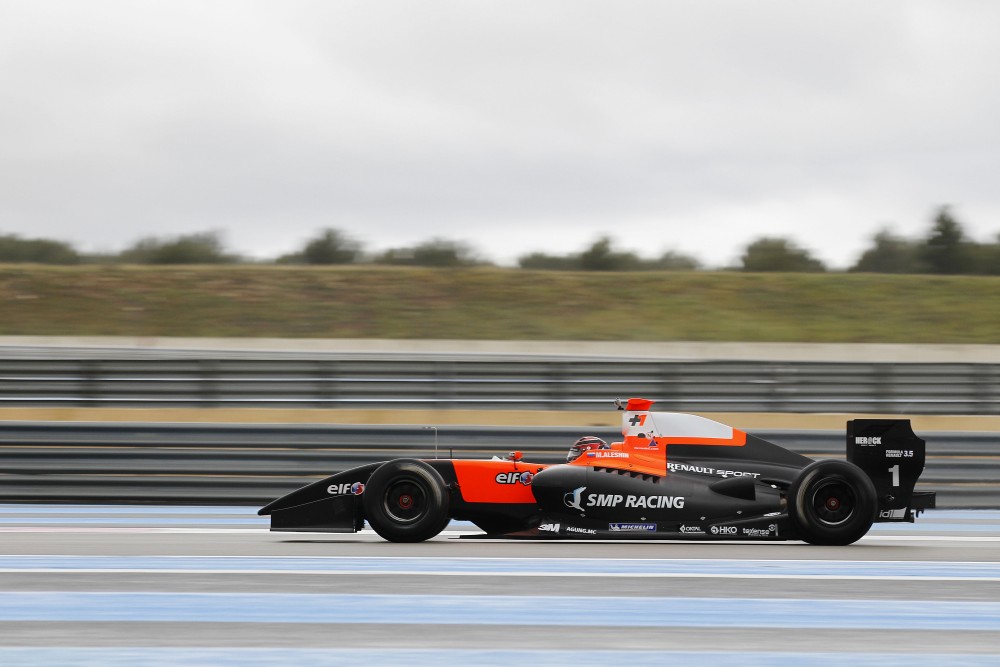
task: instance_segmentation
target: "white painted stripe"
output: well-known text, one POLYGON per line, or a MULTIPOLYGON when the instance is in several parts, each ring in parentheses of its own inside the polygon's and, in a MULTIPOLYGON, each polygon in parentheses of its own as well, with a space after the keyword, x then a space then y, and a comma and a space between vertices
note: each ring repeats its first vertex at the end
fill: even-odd
POLYGON ((988 562, 958 563, 931 561, 859 561, 662 559, 502 558, 393 557, 375 558, 351 557, 258 557, 222 556, 212 557, 184 556, 154 557, 12 555, 0 557, 0 573, 78 573, 101 574, 145 573, 303 575, 439 576, 668 578, 781 580, 956 581, 973 582, 1000 581, 1000 564, 988 562))
POLYGON ((217 534, 248 533, 265 534, 271 532, 265 528, 176 528, 154 527, 117 527, 109 526, 105 527, 95 526, 26 526, 22 527, 0 526, 0 533, 101 533, 180 534, 217 534))
POLYGON ((877 544, 881 542, 915 542, 926 541, 949 542, 996 542, 1000 541, 1000 535, 985 536, 975 535, 925 535, 916 534, 912 535, 869 535, 863 538, 859 541, 866 544, 877 544))
POLYGON ((695 579, 758 580, 840 580, 878 581, 977 582, 1000 582, 1000 577, 967 577, 900 575, 840 575, 806 574, 686 573, 648 572, 637 573, 520 571, 513 573, 504 570, 492 571, 488 570, 460 572, 409 570, 380 571, 347 569, 341 570, 225 569, 89 568, 0 568, 0 573, 26 573, 45 574, 62 573, 85 574, 240 574, 263 575, 335 575, 468 577, 482 576, 512 578, 516 577, 537 578, 588 578, 695 579))
MULTIPOLYGON (((0 526, 0 533, 40 533, 73 534, 99 533, 118 534, 270 534, 285 536, 294 533, 278 532, 273 533, 265 528, 193 528, 138 527, 60 526, 20 526, 16 527, 0 526)), ((941 542, 1000 542, 1000 536, 962 535, 869 535, 859 542, 873 545, 882 542, 920 542, 924 541, 941 542)), ((622 539, 606 540, 593 540, 544 538, 537 540, 517 540, 521 543, 571 543, 578 544, 584 542, 592 544, 673 544, 690 543, 697 540, 655 540, 651 539, 633 540, 622 539)), ((293 534, 322 536, 333 541, 340 535, 379 537, 372 530, 348 534, 316 532, 298 532, 293 534)), ((732 541, 714 540, 704 540, 704 544, 782 544, 782 541, 744 540, 732 541)), ((481 531, 443 531, 438 538, 458 538, 469 535, 482 535, 481 531)), ((509 543, 514 540, 499 538, 482 538, 474 541, 478 543, 509 543)))
POLYGON ((935 653, 878 652, 780 651, 726 650, 680 651, 667 649, 637 650, 626 648, 581 650, 570 648, 530 649, 491 648, 464 649, 456 648, 299 648, 286 646, 278 648, 162 646, 106 647, 19 647, 0 647, 0 661, 7 667, 110 667, 142 665, 146 667, 174 667, 178 665, 215 665, 219 667, 271 667, 275 665, 308 665, 312 667, 355 667, 359 665, 406 665, 410 667, 439 667, 443 665, 476 665, 480 667, 509 667, 513 665, 531 665, 535 667, 594 667, 618 664, 636 667, 671 665, 713 665, 717 667, 773 667, 777 665, 809 665, 813 667, 882 667, 905 664, 909 667, 935 667, 960 664, 964 667, 994 667, 1000 663, 1000 653, 935 653))
POLYGON ((772 667, 776 665, 808 665, 812 667, 885 667, 889 665, 906 665, 910 667, 935 667, 958 663, 966 667, 994 667, 1000 663, 1000 654, 950 653, 938 651, 931 653, 896 652, 890 647, 884 652, 852 652, 757 650, 728 651, 711 649, 706 650, 634 649, 627 648, 597 649, 562 648, 558 647, 546 649, 518 649, 485 647, 474 649, 439 648, 361 648, 231 647, 174 647, 152 646, 117 647, 0 647, 0 662, 7 667, 62 667, 82 665, 106 667, 174 667, 178 665, 238 665, 242 667, 268 667, 291 664, 319 667, 355 667, 359 665, 407 665, 411 667, 439 667, 443 665, 476 665, 480 667, 509 667, 513 665, 531 665, 535 667, 601 667, 614 664, 625 664, 635 667, 694 664, 721 667, 772 667))
POLYGON ((250 556, 179 554, 148 556, 83 556, 75 554, 26 554, 22 555, 0 555, 0 559, 43 558, 59 559, 110 558, 128 559, 135 558, 154 558, 160 560, 180 559, 223 560, 250 558, 257 560, 291 561, 300 560, 345 561, 361 560, 368 561, 398 561, 433 562, 437 561, 479 563, 485 560, 509 562, 513 565, 534 561, 565 563, 570 562, 588 562, 613 563, 625 565, 675 563, 723 566, 737 564, 758 567, 789 565, 818 565, 936 566, 940 565, 983 566, 998 567, 997 561, 953 561, 889 559, 885 560, 873 559, 846 560, 840 559, 768 559, 722 558, 677 559, 637 558, 543 557, 544 558, 459 556, 381 556, 377 555, 355 556, 331 555, 324 556, 304 555, 268 555, 250 556))

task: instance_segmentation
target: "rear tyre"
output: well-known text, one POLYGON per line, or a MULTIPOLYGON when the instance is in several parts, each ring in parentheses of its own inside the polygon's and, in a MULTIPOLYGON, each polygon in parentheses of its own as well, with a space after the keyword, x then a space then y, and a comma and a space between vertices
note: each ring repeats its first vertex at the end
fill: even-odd
POLYGON ((385 539, 394 542, 420 542, 431 538, 440 533, 449 522, 449 494, 447 486, 439 473, 429 465, 421 461, 410 459, 399 459, 382 464, 369 478, 363 495, 366 518, 373 529, 385 539))
POLYGON ((799 476, 791 485, 788 495, 789 511, 801 539, 812 544, 823 545, 846 545, 855 542, 867 533, 876 518, 877 508, 877 497, 875 488, 869 477, 857 466, 846 461, 825 460, 812 463, 802 470, 799 476))

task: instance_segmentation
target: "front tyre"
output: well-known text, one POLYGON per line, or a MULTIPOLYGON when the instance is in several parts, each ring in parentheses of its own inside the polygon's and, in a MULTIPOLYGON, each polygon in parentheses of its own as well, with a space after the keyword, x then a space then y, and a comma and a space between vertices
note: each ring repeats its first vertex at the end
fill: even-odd
POLYGON ((366 518, 375 532, 385 539, 394 542, 418 542, 427 540, 439 534, 449 522, 449 491, 440 474, 428 464, 418 460, 408 459, 399 459, 388 462, 377 468, 368 481, 363 495, 366 518))
POLYGON ((846 461, 832 460, 816 461, 804 468, 789 489, 788 498, 790 514, 802 540, 816 545, 846 545, 855 542, 866 534, 875 520, 877 511, 877 497, 875 488, 869 477, 857 466, 846 461))

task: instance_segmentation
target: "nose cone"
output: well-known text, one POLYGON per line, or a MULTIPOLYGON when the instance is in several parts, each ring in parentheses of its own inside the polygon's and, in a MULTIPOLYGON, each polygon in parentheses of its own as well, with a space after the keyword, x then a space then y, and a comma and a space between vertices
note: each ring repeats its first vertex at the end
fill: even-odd
POLYGON ((582 510, 579 506, 582 495, 586 488, 587 469, 580 466, 556 465, 545 469, 535 475, 531 484, 532 491, 539 507, 545 512, 563 512, 574 509, 582 510))

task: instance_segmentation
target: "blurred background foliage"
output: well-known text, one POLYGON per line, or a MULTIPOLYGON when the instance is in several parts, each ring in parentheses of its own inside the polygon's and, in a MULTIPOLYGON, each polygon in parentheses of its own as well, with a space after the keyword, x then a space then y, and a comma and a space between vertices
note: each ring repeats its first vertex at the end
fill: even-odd
MULTIPOLYGON (((211 231, 168 238, 146 237, 116 254, 88 255, 59 240, 25 239, 15 235, 0 235, 0 263, 34 263, 59 265, 88 264, 200 265, 245 263, 291 265, 374 265, 454 268, 493 265, 466 243, 436 237, 412 247, 394 248, 375 253, 366 252, 362 244, 340 229, 324 228, 306 242, 300 250, 269 260, 249 260, 226 250, 220 233, 211 231)), ((878 231, 856 262, 848 268, 848 272, 957 275, 1000 275, 1000 233, 991 243, 979 243, 968 237, 947 206, 938 209, 924 238, 908 239, 894 235, 888 228, 878 231)), ((563 271, 682 271, 705 270, 697 258, 669 250, 657 258, 648 259, 614 247, 611 237, 603 236, 579 253, 557 256, 535 251, 517 259, 521 269, 563 271)), ((814 273, 831 271, 820 260, 788 238, 765 236, 752 241, 743 251, 737 265, 720 268, 725 271, 814 273)))
POLYGON ((218 233, 210 232, 164 239, 148 237, 115 255, 88 256, 59 241, 0 235, 0 335, 256 337, 676 341, 842 342, 1000 344, 1000 243, 977 243, 968 238, 947 207, 939 208, 924 238, 906 240, 882 229, 848 271, 832 271, 788 238, 762 237, 747 245, 736 266, 706 271, 696 259, 669 251, 652 260, 615 248, 610 238, 599 238, 583 252, 561 256, 532 253, 520 258, 519 267, 496 267, 465 244, 443 239, 371 254, 342 230, 324 229, 298 251, 269 261, 249 261, 227 251, 218 233))

